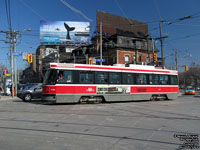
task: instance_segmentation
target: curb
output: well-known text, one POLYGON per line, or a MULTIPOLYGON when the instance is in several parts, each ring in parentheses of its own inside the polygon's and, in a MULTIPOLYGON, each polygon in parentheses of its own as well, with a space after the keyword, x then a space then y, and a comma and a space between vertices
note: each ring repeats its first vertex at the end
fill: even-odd
POLYGON ((11 100, 18 99, 18 97, 14 96, 15 97, 9 96, 0 96, 0 102, 3 101, 11 100))

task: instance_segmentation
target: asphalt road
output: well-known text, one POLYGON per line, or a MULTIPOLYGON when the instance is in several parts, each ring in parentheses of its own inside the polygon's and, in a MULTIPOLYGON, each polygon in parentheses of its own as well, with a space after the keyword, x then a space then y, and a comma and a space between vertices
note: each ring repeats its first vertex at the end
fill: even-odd
MULTIPOLYGON (((190 139, 194 135, 200 141, 200 97, 196 96, 181 96, 177 99, 172 101, 157 101, 135 102, 121 103, 68 105, 43 105, 40 101, 36 100, 31 103, 25 103, 16 98, 9 100, 0 99, 0 150, 145 150, 174 150, 182 146, 185 141, 180 139, 180 135, 186 137, 188 134, 190 139)), ((199 146, 200 145, 196 139, 196 142, 193 146, 199 146)))

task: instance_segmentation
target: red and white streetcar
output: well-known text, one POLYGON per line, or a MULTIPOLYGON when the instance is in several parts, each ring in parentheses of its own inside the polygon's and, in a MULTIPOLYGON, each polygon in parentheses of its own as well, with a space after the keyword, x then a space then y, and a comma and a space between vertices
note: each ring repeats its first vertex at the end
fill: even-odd
POLYGON ((89 101, 98 102, 104 102, 127 101, 138 101, 142 100, 165 99, 175 99, 177 96, 179 91, 178 82, 178 72, 174 70, 165 69, 157 68, 153 66, 139 65, 129 65, 129 67, 126 67, 123 65, 105 66, 97 65, 75 64, 59 63, 50 63, 50 67, 46 73, 43 85, 43 100, 56 103, 74 103, 91 102, 89 101))

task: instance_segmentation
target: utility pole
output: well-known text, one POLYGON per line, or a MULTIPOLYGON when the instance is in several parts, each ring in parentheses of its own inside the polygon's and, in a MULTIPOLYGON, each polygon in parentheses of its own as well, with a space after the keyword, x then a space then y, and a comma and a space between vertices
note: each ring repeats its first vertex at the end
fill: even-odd
POLYGON ((57 54, 57 63, 61 62, 59 60, 60 55, 59 52, 59 45, 56 46, 57 54))
POLYGON ((0 32, 5 33, 6 33, 6 38, 10 40, 8 41, 6 41, 2 40, 6 43, 9 43, 10 45, 10 66, 11 80, 11 95, 13 98, 14 94, 14 85, 13 80, 14 82, 13 71, 13 45, 14 47, 13 43, 14 39, 13 41, 13 32, 11 26, 9 31, 0 31, 0 32))
POLYGON ((17 32, 14 32, 13 39, 14 37, 13 42, 13 46, 15 55, 13 56, 14 58, 14 83, 15 87, 14 85, 15 91, 15 95, 17 95, 18 88, 17 85, 17 71, 16 58, 17 57, 16 54, 16 42, 17 38, 16 40, 17 32))
POLYGON ((100 60, 100 65, 102 65, 102 22, 100 22, 100 56, 101 62, 100 60))
POLYGON ((161 47, 161 51, 162 65, 163 70, 165 65, 164 58, 163 46, 163 42, 162 31, 162 24, 164 21, 165 20, 161 20, 159 26, 160 24, 160 37, 161 47))
POLYGON ((178 58, 177 52, 177 48, 175 51, 175 58, 176 70, 178 70, 178 59, 177 56, 178 58))
POLYGON ((14 82, 13 71, 13 43, 12 45, 13 41, 13 37, 12 39, 13 33, 11 29, 8 35, 8 36, 10 40, 10 57, 11 71, 10 69, 11 75, 11 96, 14 97, 14 83, 13 80, 14 82))
MULTIPOLYGON (((11 95, 14 96, 14 94, 17 95, 17 82, 18 84, 17 75, 18 75, 17 70, 16 58, 18 54, 16 52, 16 47, 17 39, 21 34, 20 35, 19 31, 13 31, 11 27, 10 26, 10 30, 8 31, 1 31, 0 29, 0 32, 5 33, 6 33, 6 38, 9 39, 9 42, 8 41, 4 41, 5 43, 9 43, 10 44, 10 65, 11 81, 11 93, 12 91, 11 95), (14 52, 15 56, 13 56, 13 52, 14 52)), ((31 29, 26 29, 26 31, 31 31, 31 29)))

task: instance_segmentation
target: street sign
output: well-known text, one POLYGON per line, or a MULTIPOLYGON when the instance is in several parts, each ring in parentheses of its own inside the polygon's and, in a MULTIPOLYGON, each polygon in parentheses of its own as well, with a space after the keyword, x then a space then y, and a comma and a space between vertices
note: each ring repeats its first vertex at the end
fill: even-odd
POLYGON ((96 59, 96 62, 105 62, 105 59, 96 59))
MULTIPOLYGON (((14 52, 16 53, 12 53, 14 57, 15 56, 22 56, 22 53, 20 53, 14 52)), ((12 55, 9 53, 11 52, 7 53, 8 56, 12 55)))
POLYGON ((6 73, 6 76, 11 76, 11 73, 6 73))

